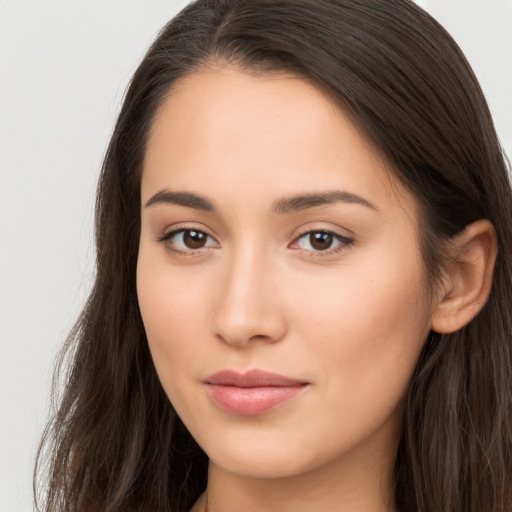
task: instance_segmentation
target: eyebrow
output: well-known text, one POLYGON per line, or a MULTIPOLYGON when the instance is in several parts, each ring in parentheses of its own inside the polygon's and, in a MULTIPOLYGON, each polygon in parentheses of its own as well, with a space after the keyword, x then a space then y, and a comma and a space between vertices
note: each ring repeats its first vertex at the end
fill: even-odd
POLYGON ((215 208, 211 202, 205 198, 195 194, 187 192, 173 192, 164 189, 155 194, 146 202, 145 207, 161 204, 171 204, 178 205, 205 211, 214 212, 215 208))
POLYGON ((350 204, 356 204, 378 211, 377 207, 364 198, 356 194, 344 191, 335 190, 331 191, 317 193, 303 194, 281 199, 275 202, 272 209, 277 214, 285 214, 314 207, 332 204, 340 202, 350 204))
MULTIPOLYGON (((325 192, 301 194, 295 195, 277 200, 272 206, 272 210, 275 214, 282 215, 315 207, 338 203, 355 204, 363 206, 373 210, 378 211, 377 207, 364 198, 356 194, 344 191, 334 190, 325 192)), ((217 210, 212 202, 202 196, 188 192, 175 192, 164 189, 156 193, 146 202, 145 207, 148 207, 160 204, 172 204, 215 213, 217 210)))

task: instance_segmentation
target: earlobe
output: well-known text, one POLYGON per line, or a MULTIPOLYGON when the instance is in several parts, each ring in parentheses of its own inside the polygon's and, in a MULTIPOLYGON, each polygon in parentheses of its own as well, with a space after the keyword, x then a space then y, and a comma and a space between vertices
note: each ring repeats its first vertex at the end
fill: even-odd
POLYGON ((454 332, 465 326, 476 316, 486 303, 491 290, 493 274, 497 253, 497 242, 495 229, 490 221, 483 219, 466 226, 463 232, 454 239, 450 253, 450 260, 447 264, 443 281, 443 285, 432 316, 432 330, 441 334, 446 334, 454 332))

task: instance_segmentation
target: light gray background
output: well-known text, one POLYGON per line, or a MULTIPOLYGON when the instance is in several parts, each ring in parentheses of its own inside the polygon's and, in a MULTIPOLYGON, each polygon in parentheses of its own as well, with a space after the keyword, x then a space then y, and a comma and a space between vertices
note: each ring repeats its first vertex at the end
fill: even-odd
MULTIPOLYGON (((32 509, 31 482, 33 460, 38 440, 47 416, 53 359, 77 315, 91 285, 94 261, 92 220, 95 185, 102 158, 127 82, 147 47, 163 24, 188 1, 94 0, 0 0, 0 427, 0 512, 28 511, 32 509)), ((500 136, 508 154, 512 155, 512 0, 417 0, 420 4, 441 21, 464 49, 477 74, 490 103, 500 136)))

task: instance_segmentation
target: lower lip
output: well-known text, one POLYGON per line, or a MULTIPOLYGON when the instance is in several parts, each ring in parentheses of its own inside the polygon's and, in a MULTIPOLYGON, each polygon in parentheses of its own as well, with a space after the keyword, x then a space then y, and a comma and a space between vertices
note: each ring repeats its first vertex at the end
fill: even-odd
POLYGON ((254 387, 244 388, 232 386, 207 384, 207 387, 209 395, 217 406, 226 411, 235 414, 251 416, 261 414, 275 408, 293 398, 303 391, 307 385, 285 386, 276 386, 254 387))

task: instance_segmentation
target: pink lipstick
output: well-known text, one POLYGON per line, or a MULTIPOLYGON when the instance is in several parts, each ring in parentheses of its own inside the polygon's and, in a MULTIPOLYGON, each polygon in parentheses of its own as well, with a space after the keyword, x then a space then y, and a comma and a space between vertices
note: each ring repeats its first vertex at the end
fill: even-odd
POLYGON ((274 408, 296 396, 308 386, 307 382, 286 377, 276 374, 254 369, 242 374, 231 370, 224 370, 212 375, 205 380, 209 396, 217 406, 224 410, 235 414, 251 416, 261 414, 274 408))

